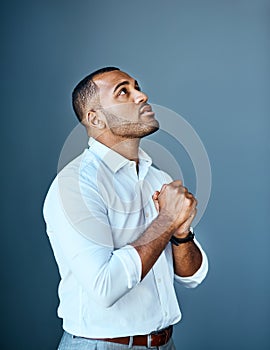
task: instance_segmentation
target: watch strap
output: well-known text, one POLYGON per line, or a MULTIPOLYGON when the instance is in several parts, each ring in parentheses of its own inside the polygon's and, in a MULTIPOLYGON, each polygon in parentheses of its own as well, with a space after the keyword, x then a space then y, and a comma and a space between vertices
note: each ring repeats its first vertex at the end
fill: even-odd
POLYGON ((195 235, 193 229, 190 229, 190 230, 187 236, 183 238, 178 238, 173 235, 170 240, 171 243, 177 246, 179 246, 181 244, 191 241, 193 241, 195 235))

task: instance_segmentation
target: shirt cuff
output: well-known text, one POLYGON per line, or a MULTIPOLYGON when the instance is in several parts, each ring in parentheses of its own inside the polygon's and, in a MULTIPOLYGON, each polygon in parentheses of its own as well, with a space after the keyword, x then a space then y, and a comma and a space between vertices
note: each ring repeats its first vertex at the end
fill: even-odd
POLYGON ((192 276, 184 277, 179 276, 175 274, 174 277, 176 282, 177 282, 183 285, 187 288, 194 288, 198 286, 205 278, 207 274, 208 270, 208 260, 206 255, 198 241, 194 239, 195 244, 197 245, 201 252, 202 256, 202 263, 199 269, 192 276))
POLYGON ((113 254, 120 259, 121 262, 125 270, 127 276, 128 284, 128 288, 132 288, 140 282, 141 278, 142 270, 142 266, 140 257, 137 251, 133 246, 129 245, 127 245, 120 249, 114 251, 113 254))

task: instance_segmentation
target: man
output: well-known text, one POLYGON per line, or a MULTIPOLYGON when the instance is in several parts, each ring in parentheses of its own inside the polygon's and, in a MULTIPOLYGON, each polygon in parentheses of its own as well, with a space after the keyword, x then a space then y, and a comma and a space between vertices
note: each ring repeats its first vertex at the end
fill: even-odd
POLYGON ((141 138, 158 130, 159 124, 145 94, 140 89, 137 81, 117 68, 107 67, 94 72, 82 80, 73 91, 73 107, 78 118, 85 127, 90 138, 88 149, 63 169, 52 183, 44 204, 44 215, 47 226, 47 231, 61 275, 59 290, 60 303, 58 313, 63 320, 64 333, 59 346, 59 350, 80 349, 116 349, 137 348, 175 349, 172 339, 172 325, 180 321, 181 315, 173 285, 174 280, 188 287, 196 287, 205 277, 208 269, 207 258, 192 231, 191 225, 196 213, 197 201, 179 180, 173 181, 165 172, 158 170, 151 165, 151 159, 139 146, 141 138))

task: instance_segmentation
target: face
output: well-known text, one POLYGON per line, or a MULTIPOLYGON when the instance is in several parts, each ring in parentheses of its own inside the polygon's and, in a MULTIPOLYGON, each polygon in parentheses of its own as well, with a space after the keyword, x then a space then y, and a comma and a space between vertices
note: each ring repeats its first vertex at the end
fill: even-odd
POLYGON ((135 80, 127 74, 121 71, 111 71, 99 75, 93 80, 99 89, 99 98, 101 107, 96 112, 99 116, 100 114, 105 118, 107 127, 113 135, 129 138, 140 138, 155 132, 159 127, 159 123, 155 118, 155 114, 152 110, 151 106, 147 103, 148 99, 147 95, 142 92, 136 80, 135 80))

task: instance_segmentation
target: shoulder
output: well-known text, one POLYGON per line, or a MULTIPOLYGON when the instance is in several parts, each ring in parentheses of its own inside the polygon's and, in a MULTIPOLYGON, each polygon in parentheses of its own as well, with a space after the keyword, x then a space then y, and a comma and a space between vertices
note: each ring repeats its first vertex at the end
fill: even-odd
POLYGON ((166 172, 160 169, 159 169, 153 165, 151 165, 149 173, 150 176, 154 176, 154 177, 159 179, 162 183, 169 183, 173 181, 172 177, 166 172))
POLYGON ((98 159, 90 152, 86 149, 83 153, 74 159, 66 165, 64 167, 55 177, 50 185, 44 201, 44 207, 45 211, 50 204, 50 207, 55 206, 59 200, 59 195, 61 192, 61 198, 63 194, 69 195, 69 196, 75 193, 80 193, 82 188, 86 186, 94 189, 96 186, 96 174, 100 165, 98 159))

